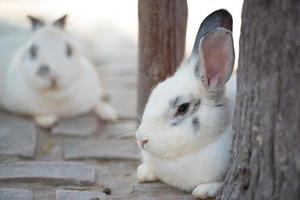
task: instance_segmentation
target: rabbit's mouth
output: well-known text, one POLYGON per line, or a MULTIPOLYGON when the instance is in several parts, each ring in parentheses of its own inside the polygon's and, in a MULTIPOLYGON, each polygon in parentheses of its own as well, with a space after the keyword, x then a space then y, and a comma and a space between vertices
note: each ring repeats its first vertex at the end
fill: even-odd
POLYGON ((51 80, 50 78, 46 88, 45 87, 45 91, 49 91, 47 92, 52 91, 52 92, 55 91, 59 91, 65 88, 63 86, 59 81, 59 80, 55 78, 51 78, 51 80))
POLYGON ((60 89, 60 86, 57 80, 58 79, 51 79, 50 82, 50 89, 54 90, 59 89, 60 89))

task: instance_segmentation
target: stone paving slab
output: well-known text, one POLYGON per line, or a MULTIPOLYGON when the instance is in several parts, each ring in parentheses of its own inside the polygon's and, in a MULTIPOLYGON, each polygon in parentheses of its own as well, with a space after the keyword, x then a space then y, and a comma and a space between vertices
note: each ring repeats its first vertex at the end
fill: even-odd
POLYGON ((155 183, 147 183, 139 184, 134 185, 134 187, 132 195, 132 199, 174 199, 178 200, 181 199, 186 200, 190 200, 194 199, 190 194, 180 191, 176 189, 165 184, 159 182, 155 183))
POLYGON ((81 142, 76 141, 72 141, 66 142, 64 152, 64 159, 85 159, 89 158, 102 159, 135 159, 133 160, 139 159, 139 151, 135 141, 131 140, 120 140, 115 139, 107 140, 101 140, 93 139, 95 140, 79 141, 81 142))
POLYGON ((31 158, 34 156, 35 152, 37 138, 36 137, 36 131, 35 124, 29 120, 18 117, 13 116, 4 114, 0 114, 0 155, 13 155, 31 158))
POLYGON ((93 167, 84 164, 73 162, 56 162, 36 161, 31 162, 21 162, 4 164, 0 164, 0 182, 10 181, 14 181, 18 182, 22 181, 27 182, 37 182, 41 181, 44 183, 56 183, 65 184, 65 183, 77 185, 90 185, 94 184, 96 179, 95 170, 93 167))
MULTIPOLYGON (((127 197, 119 196, 112 196, 107 198, 107 200, 125 200, 123 199, 130 200, 196 200, 196 199, 190 196, 191 197, 185 196, 174 196, 166 194, 161 195, 157 195, 149 196, 146 194, 139 196, 125 196, 127 197)), ((209 200, 214 200, 212 199, 206 199, 209 200)))
POLYGON ((23 189, 11 188, 0 188, 0 200, 33 200, 33 193, 31 191, 23 189))
POLYGON ((101 192, 93 191, 84 191, 68 190, 64 190, 60 189, 56 191, 56 200, 105 200, 107 199, 105 194, 101 192))
POLYGON ((65 119, 61 120, 52 130, 52 134, 54 135, 71 136, 89 136, 97 132, 97 131, 99 127, 98 119, 94 115, 90 114, 89 115, 85 115, 83 116, 65 119))

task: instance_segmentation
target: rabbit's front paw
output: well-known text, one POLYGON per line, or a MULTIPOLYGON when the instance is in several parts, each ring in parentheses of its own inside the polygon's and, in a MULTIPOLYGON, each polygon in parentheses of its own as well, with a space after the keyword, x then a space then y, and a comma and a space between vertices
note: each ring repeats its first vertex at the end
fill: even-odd
POLYGON ((212 183, 206 183, 199 185, 193 190, 192 195, 196 197, 197 198, 204 199, 211 198, 215 198, 219 191, 222 185, 222 183, 220 182, 216 182, 212 183))
POLYGON ((108 103, 104 102, 102 102, 98 104, 95 109, 96 114, 102 119, 106 121, 116 121, 118 119, 118 115, 114 108, 108 103))
POLYGON ((57 115, 43 115, 39 116, 36 116, 34 119, 37 125, 44 128, 49 128, 53 126, 58 120, 59 119, 57 115))
POLYGON ((158 180, 158 179, 155 174, 153 170, 146 164, 141 164, 137 169, 137 175, 139 182, 153 182, 158 180))

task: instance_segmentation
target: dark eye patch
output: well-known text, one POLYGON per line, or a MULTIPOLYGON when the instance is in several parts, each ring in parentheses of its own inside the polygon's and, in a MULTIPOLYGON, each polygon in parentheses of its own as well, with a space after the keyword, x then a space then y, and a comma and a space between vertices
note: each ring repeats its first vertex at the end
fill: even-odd
POLYGON ((194 107, 192 111, 192 113, 196 112, 198 109, 201 103, 201 99, 199 99, 195 102, 194 107))
POLYGON ((195 135, 196 134, 200 128, 200 123, 199 118, 195 117, 192 119, 192 124, 195 135))
POLYGON ((66 46, 66 55, 69 57, 71 57, 73 53, 73 49, 69 43, 67 43, 66 46))
POLYGON ((29 50, 30 56, 32 59, 35 59, 37 56, 38 51, 38 47, 34 44, 32 45, 31 46, 29 50))
POLYGON ((215 107, 220 107, 224 106, 224 104, 216 104, 215 107))
POLYGON ((195 115, 192 115, 197 111, 201 103, 201 100, 199 99, 194 99, 192 94, 188 96, 179 96, 170 101, 170 107, 169 109, 172 115, 170 116, 171 118, 171 124, 174 126, 176 126, 183 122, 186 118, 188 118, 195 115))
POLYGON ((182 99, 183 98, 179 96, 177 97, 173 100, 171 100, 170 105, 171 108, 175 108, 181 103, 182 99))

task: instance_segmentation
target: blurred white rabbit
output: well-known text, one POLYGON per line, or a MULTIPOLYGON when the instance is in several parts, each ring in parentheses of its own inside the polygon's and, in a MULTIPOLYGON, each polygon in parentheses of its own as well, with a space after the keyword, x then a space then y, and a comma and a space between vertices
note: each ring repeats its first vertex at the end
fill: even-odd
POLYGON ((117 120, 117 114, 113 107, 105 100, 104 95, 96 69, 90 62, 81 55, 76 45, 68 34, 64 29, 67 17, 67 14, 50 24, 45 24, 42 20, 29 16, 33 32, 29 40, 17 50, 10 65, 9 65, 5 75, 0 98, 3 107, 12 112, 32 116, 38 124, 43 127, 51 127, 59 118, 72 116, 88 112, 94 110, 103 120, 117 120))
POLYGON ((232 35, 232 17, 228 11, 222 9, 214 12, 207 17, 200 26, 190 60, 182 64, 175 75, 158 84, 152 92, 145 108, 142 120, 136 134, 138 144, 142 151, 143 163, 137 168, 137 175, 140 182, 146 182, 160 180, 179 189, 192 192, 195 197, 202 198, 215 197, 221 186, 230 162, 230 151, 232 140, 232 117, 235 101, 235 78, 226 85, 230 87, 225 91, 225 84, 229 79, 232 73, 234 62, 234 51, 232 35))

